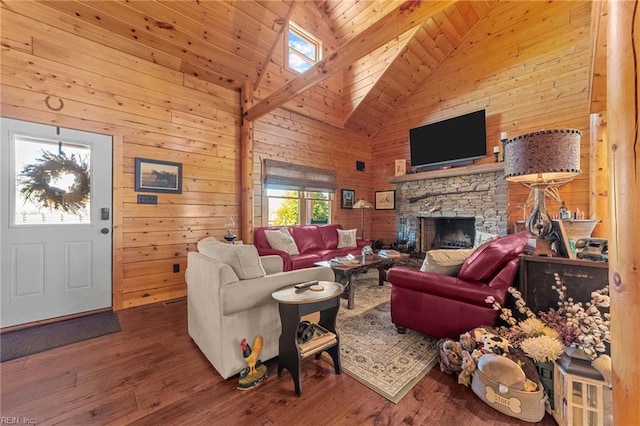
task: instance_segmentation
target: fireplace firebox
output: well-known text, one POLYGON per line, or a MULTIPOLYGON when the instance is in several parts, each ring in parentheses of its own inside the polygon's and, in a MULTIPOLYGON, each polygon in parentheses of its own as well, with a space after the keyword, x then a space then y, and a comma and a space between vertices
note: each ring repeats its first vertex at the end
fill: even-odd
POLYGON ((475 235, 475 217, 419 217, 420 235, 420 251, 425 252, 432 249, 453 248, 469 248, 473 247, 475 235))

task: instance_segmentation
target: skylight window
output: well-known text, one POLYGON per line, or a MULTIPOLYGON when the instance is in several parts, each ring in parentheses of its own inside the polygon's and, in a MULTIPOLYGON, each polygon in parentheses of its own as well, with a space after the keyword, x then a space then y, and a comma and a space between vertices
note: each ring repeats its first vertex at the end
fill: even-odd
POLYGON ((316 63, 321 60, 322 52, 322 46, 320 41, 315 37, 291 21, 290 20, 288 29, 287 59, 289 68, 300 73, 304 72, 310 68, 316 63))

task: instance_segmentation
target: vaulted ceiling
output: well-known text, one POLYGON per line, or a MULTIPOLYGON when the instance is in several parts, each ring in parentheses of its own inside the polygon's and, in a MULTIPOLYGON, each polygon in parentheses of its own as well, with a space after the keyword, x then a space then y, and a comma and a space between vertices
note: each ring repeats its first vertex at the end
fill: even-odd
POLYGON ((69 30, 132 55, 234 90, 240 90, 247 82, 253 86, 256 108, 251 118, 256 118, 279 105, 339 127, 370 136, 374 135, 394 112, 464 40, 469 32, 490 9, 498 4, 495 0, 406 2, 381 0, 357 1, 332 0, 296 1, 291 0, 219 1, 44 1, 53 14, 65 16, 69 30), (289 18, 323 39, 325 60, 300 76, 284 67, 284 34, 289 18))

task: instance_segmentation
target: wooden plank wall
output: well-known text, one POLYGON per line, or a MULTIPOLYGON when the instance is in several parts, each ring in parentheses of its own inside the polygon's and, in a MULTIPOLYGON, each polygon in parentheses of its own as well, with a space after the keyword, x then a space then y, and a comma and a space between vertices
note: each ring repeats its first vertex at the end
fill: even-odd
MULTIPOLYGON (((333 205, 331 221, 342 225, 346 229, 361 228, 361 211, 340 208, 340 189, 350 189, 355 191, 356 200, 364 198, 372 203, 372 193, 370 189, 370 182, 375 173, 372 167, 368 140, 361 136, 352 134, 340 129, 283 109, 279 109, 255 122, 254 138, 255 142, 255 154, 254 173, 256 185, 255 194, 255 226, 267 226, 267 218, 262 216, 262 203, 261 199, 263 188, 261 181, 263 160, 268 158, 316 167, 336 170, 339 187, 333 205), (365 171, 356 171, 356 160, 365 162, 365 171)), ((365 211, 365 231, 371 230, 371 214, 365 211)))
MULTIPOLYGON (((348 128, 352 129, 367 128, 367 124, 375 124, 380 120, 384 121, 389 114, 393 114, 394 102, 390 103, 378 113, 378 117, 372 117, 368 114, 363 114, 358 107, 370 93, 383 74, 393 63, 395 58, 409 42, 411 37, 415 35, 416 30, 410 30, 393 41, 375 50, 357 61, 344 71, 344 106, 346 114, 345 121, 349 121, 348 128), (351 114, 356 114, 360 116, 366 116, 371 121, 355 119, 351 114)), ((382 92, 388 87, 384 86, 376 92, 380 96, 378 92, 382 92)), ((375 104, 380 108, 385 103, 379 102, 375 104)), ((365 131, 360 134, 367 134, 365 131)))
MULTIPOLYGON (((70 10, 60 11, 35 2, 3 2, 2 7, 2 58, 1 106, 3 116, 114 135, 114 304, 117 309, 179 297, 185 295, 184 273, 187 251, 195 249, 195 242, 209 235, 222 237, 229 216, 240 217, 240 93, 192 77, 182 71, 180 60, 114 35, 101 28, 74 20, 70 10), (158 206, 138 205, 133 185, 134 157, 174 160, 184 163, 183 195, 159 194, 158 206), (64 100, 63 111, 50 111, 43 102, 47 95, 64 100), (173 264, 179 263, 181 272, 173 274, 173 264)), ((513 135, 553 127, 575 127, 584 131, 582 156, 588 159, 589 2, 556 2, 535 8, 536 2, 499 2, 461 45, 388 122, 372 141, 336 126, 343 120, 341 77, 335 78, 255 123, 255 226, 267 223, 262 217, 261 160, 271 158, 337 170, 339 188, 354 189, 357 197, 373 202, 374 191, 396 188, 387 181, 394 174, 394 159, 409 158, 408 128, 482 108, 488 111, 488 153, 497 143, 501 130, 513 135), (365 161, 366 172, 356 171, 355 160, 365 161), (335 125, 325 124, 292 111, 308 114, 335 125)), ((284 49, 277 46, 255 91, 261 98, 293 77, 282 68, 284 49)), ((367 237, 394 241, 396 233, 395 211, 365 211, 367 237)), ((588 163, 585 159, 581 177, 560 191, 570 207, 588 211, 588 163)), ((331 219, 347 228, 360 228, 361 211, 341 209, 336 200, 331 219)), ((524 186, 510 186, 510 221, 522 219, 521 205, 528 194, 524 186)), ((302 22, 315 22, 314 13, 298 9, 297 2, 292 13, 302 22)))
MULTIPOLYGON (((344 119, 342 96, 343 88, 343 79, 342 74, 337 74, 320 83, 311 89, 285 104, 286 109, 298 112, 336 126, 341 126, 344 119)), ((255 92, 256 99, 264 99, 299 75, 285 66, 286 34, 287 25, 275 45, 264 73, 259 80, 255 92)), ((322 18, 319 11, 309 3, 295 2, 291 14, 291 20, 323 41, 323 58, 338 47, 333 35, 322 18)))
MULTIPOLYGON (((263 216, 262 193, 264 189, 261 183, 263 159, 268 158, 316 167, 336 170, 339 185, 332 211, 332 223, 339 223, 346 229, 361 227, 361 212, 340 208, 340 189, 353 189, 357 199, 364 198, 371 201, 370 180, 372 174, 370 146, 370 141, 363 137, 346 131, 340 128, 344 120, 343 101, 343 75, 339 74, 327 79, 279 109, 257 120, 254 126, 255 155, 254 170, 255 191, 254 196, 254 226, 267 226, 268 220, 263 216), (366 171, 356 171, 356 160, 365 162, 366 171)), ((281 36, 255 92, 257 98, 264 98, 293 79, 298 75, 286 68, 284 59, 285 39, 281 36)), ((295 2, 290 18, 299 25, 320 37, 324 42, 324 55, 336 49, 338 45, 319 11, 313 4, 305 2, 295 2)), ((371 215, 365 214, 365 229, 371 229, 371 215)))
MULTIPOLYGON (((493 146, 499 146, 500 132, 507 132, 509 137, 542 129, 561 128, 577 128, 583 132, 581 144, 581 176, 559 190, 571 211, 577 208, 589 214, 589 102, 588 93, 590 74, 590 2, 561 2, 545 3, 543 7, 537 7, 537 2, 498 2, 446 60, 434 72, 414 95, 407 100, 394 116, 373 138, 372 159, 376 172, 373 176, 372 191, 396 188, 387 181, 394 175, 394 159, 409 159, 408 130, 414 127, 484 108, 487 112, 487 157, 477 163, 493 162, 493 146)), ((523 219, 523 207, 529 192, 523 185, 509 183, 509 221, 511 230, 514 221, 523 219)), ((392 211, 374 211, 373 218, 378 238, 395 241, 396 229, 396 214, 392 211)), ((547 206, 551 212, 557 211, 558 204, 548 199, 547 206)), ((437 143, 451 143, 454 141, 437 141, 437 143)))
POLYGON ((30 121, 114 135, 114 307, 118 309, 185 296, 184 275, 187 251, 194 250, 197 241, 209 235, 222 237, 229 215, 239 216, 239 162, 240 100, 239 93, 194 78, 165 66, 141 60, 121 51, 90 40, 94 37, 110 40, 109 34, 95 27, 90 38, 86 27, 73 25, 67 16, 39 4, 22 2, 2 3, 1 14, 2 33, 1 106, 3 116, 30 121), (134 187, 134 157, 171 160, 183 163, 183 191, 182 195, 158 194, 158 205, 137 205, 134 187), (47 108, 43 100, 47 95, 64 101, 64 108, 56 112, 47 108), (173 264, 180 264, 180 273, 173 273, 173 264))
MULTIPOLYGON (((182 73, 179 61, 163 56, 160 64, 142 60, 122 51, 128 49, 114 42, 117 48, 108 47, 94 40, 113 40, 113 35, 99 28, 82 25, 69 19, 69 15, 33 2, 2 3, 2 87, 1 100, 2 116, 114 135, 114 269, 114 307, 120 309, 180 297, 186 294, 184 275, 187 254, 205 236, 223 237, 229 216, 240 222, 240 94, 182 73), (158 194, 158 205, 137 205, 134 187, 134 162, 137 157, 183 162, 183 193, 179 195, 158 194), (43 104, 47 95, 63 100, 65 107, 56 113, 43 104), (180 264, 180 273, 173 273, 173 266, 180 264)), ((370 199, 371 160, 369 142, 364 138, 285 110, 278 110, 256 122, 256 151, 255 160, 256 200, 254 225, 261 226, 261 161, 265 158, 276 158, 297 163, 337 170, 339 187, 355 190, 356 197, 370 199), (355 160, 365 161, 368 171, 356 171, 355 160)), ((334 121, 342 121, 341 87, 333 80, 310 94, 320 101, 306 103, 309 111, 325 111, 325 117, 335 115, 334 121)), ((360 228, 360 212, 341 208, 336 200, 331 219, 347 228, 360 228)), ((285 80, 264 78, 261 88, 265 92, 292 77, 282 69, 283 48, 273 55, 271 75, 286 76, 285 80)), ((371 229, 371 215, 366 213, 367 229, 371 229)), ((300 14, 299 21, 306 22, 310 19, 300 14)))

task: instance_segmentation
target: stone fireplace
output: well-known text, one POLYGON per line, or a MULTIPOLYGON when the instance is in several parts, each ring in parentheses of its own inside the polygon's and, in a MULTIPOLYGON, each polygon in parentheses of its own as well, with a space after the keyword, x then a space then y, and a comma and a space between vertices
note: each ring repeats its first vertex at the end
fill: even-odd
POLYGON ((491 163, 457 168, 410 174, 393 178, 389 181, 397 184, 396 190, 398 242, 406 241, 405 247, 412 251, 424 252, 434 248, 472 247, 476 232, 484 232, 503 235, 507 233, 507 206, 508 202, 507 183, 504 179, 503 163, 491 163))

